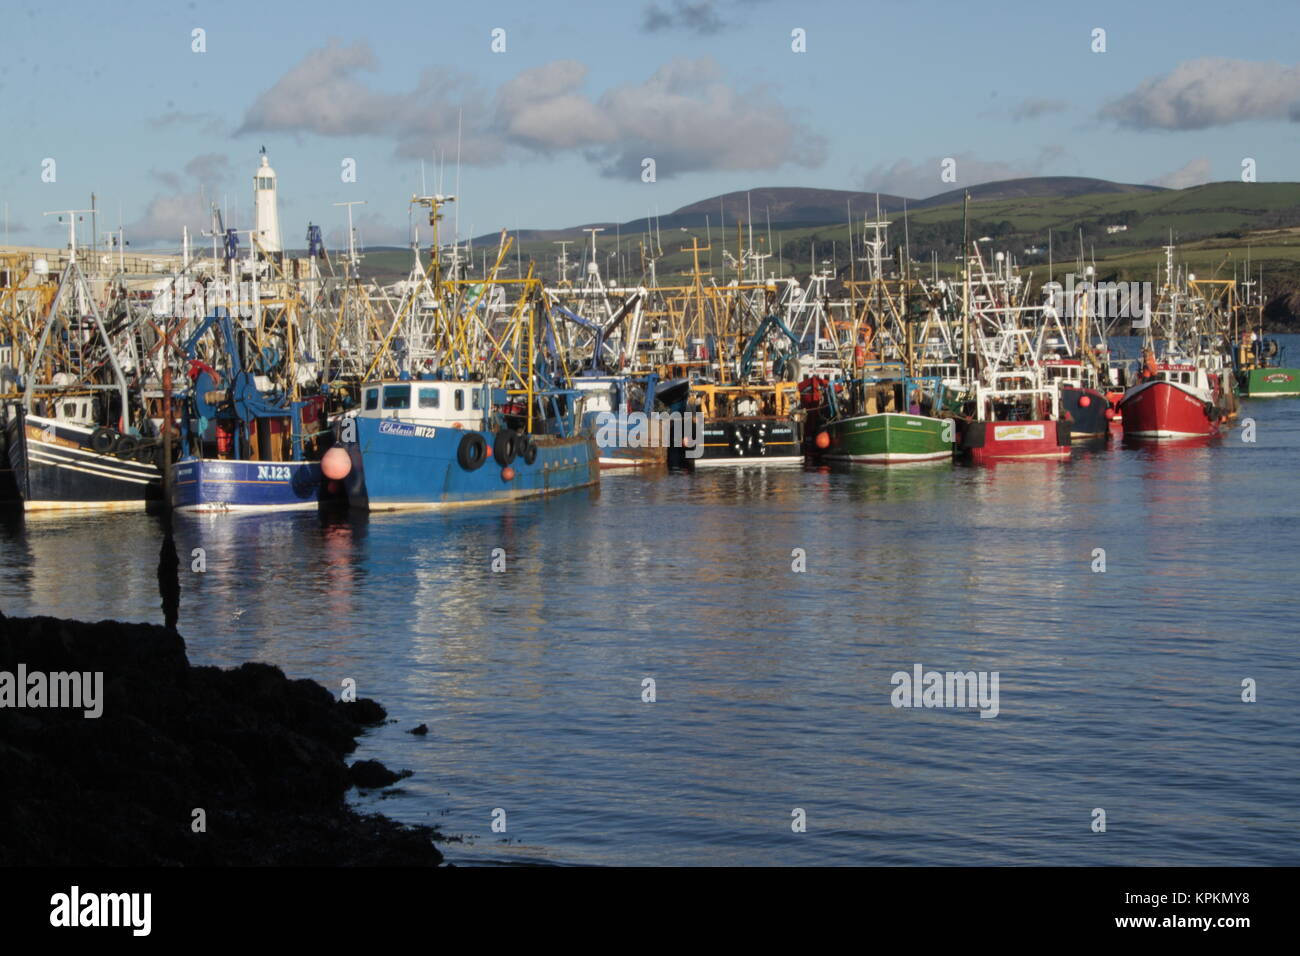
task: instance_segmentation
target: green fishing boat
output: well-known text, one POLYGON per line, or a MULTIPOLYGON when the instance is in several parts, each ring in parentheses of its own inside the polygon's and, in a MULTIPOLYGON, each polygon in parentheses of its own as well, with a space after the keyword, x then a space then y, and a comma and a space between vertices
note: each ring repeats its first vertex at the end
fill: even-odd
POLYGON ((955 433, 953 419, 941 416, 946 389, 938 377, 912 377, 903 373, 901 366, 887 367, 882 364, 873 374, 839 383, 827 390, 827 405, 820 419, 821 430, 815 441, 818 454, 827 460, 871 464, 896 464, 944 461, 952 458, 955 433))
POLYGON ((1249 398, 1300 396, 1300 369, 1283 367, 1286 351, 1276 339, 1265 338, 1262 305, 1256 305, 1256 320, 1241 331, 1241 337, 1233 351, 1233 361, 1239 394, 1249 398))
POLYGON ((827 459, 869 464, 891 464, 950 461, 952 457, 954 427, 951 419, 896 412, 886 412, 841 419, 826 423, 828 446, 822 455, 827 459))
POLYGON ((1249 398, 1300 396, 1300 369, 1273 367, 1261 367, 1239 370, 1238 380, 1242 393, 1249 398))

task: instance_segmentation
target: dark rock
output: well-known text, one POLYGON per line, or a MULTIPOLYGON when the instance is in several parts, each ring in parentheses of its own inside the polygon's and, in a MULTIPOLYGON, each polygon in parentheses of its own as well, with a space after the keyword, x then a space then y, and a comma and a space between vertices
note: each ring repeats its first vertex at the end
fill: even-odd
POLYGON ((408 731, 406 731, 410 734, 422 736, 429 734, 429 729, 427 725, 423 723, 408 731))
MULTIPOLYGON (((182 637, 165 627, 109 621, 85 623, 46 618, 0 618, 0 670, 14 672, 20 662, 30 671, 103 671, 103 715, 87 720, 81 710, 0 708, 0 865, 434 865, 442 860, 432 828, 402 826, 380 815, 360 814, 344 798, 360 771, 350 770, 343 757, 354 750, 361 728, 385 719, 383 707, 367 699, 343 705, 315 681, 289 679, 274 666, 252 662, 231 670, 189 666, 182 637), (206 812, 206 832, 191 831, 196 807, 206 812)), ((372 761, 360 761, 384 772, 382 786, 402 778, 372 761)))
POLYGON ((347 718, 359 726, 372 726, 382 723, 387 717, 387 711, 374 700, 367 698, 360 698, 351 702, 339 702, 347 718))
POLYGON ((409 770, 396 773, 390 770, 377 760, 366 760, 354 763, 349 769, 349 773, 352 783, 360 789, 375 789, 386 786, 411 775, 409 770))

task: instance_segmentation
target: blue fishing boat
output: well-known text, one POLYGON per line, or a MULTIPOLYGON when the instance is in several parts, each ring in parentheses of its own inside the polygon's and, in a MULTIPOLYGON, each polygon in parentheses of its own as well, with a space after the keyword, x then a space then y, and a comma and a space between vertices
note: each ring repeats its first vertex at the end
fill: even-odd
POLYGON ((321 460, 327 498, 345 498, 348 507, 369 510, 431 509, 474 505, 567 491, 599 482, 599 453, 593 437, 578 434, 573 389, 534 393, 546 414, 531 418, 527 403, 518 401, 504 390, 476 381, 384 379, 363 384, 359 410, 335 423, 336 443, 321 460))
POLYGON ((582 431, 596 436, 600 466, 605 469, 666 465, 668 446, 655 418, 655 412, 661 404, 656 401, 657 375, 652 373, 640 376, 584 373, 573 378, 573 386, 581 395, 579 406, 582 431))
POLYGON ((219 309, 205 319, 185 345, 192 382, 180 439, 185 452, 172 468, 172 504, 177 511, 254 511, 315 509, 319 504, 321 475, 316 443, 325 430, 324 396, 313 396, 300 401, 271 386, 257 366, 245 366, 239 333, 226 310, 219 309), (226 367, 224 374, 196 359, 197 343, 208 333, 216 334, 224 347, 226 367))
POLYGON ((249 511, 313 509, 317 507, 321 477, 318 462, 297 461, 267 462, 213 458, 189 458, 177 462, 173 470, 173 502, 176 509, 184 511, 249 511))

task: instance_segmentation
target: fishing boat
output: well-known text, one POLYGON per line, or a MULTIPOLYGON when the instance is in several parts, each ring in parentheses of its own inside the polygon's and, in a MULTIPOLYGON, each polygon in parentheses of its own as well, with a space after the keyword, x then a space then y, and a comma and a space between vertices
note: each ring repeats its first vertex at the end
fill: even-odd
POLYGON ((1109 437, 1111 421, 1118 414, 1112 407, 1110 398, 1103 390, 1096 368, 1080 358, 1052 357, 1041 361, 1046 380, 1058 389, 1061 417, 1070 424, 1072 441, 1083 441, 1109 437))
POLYGON ((579 413, 582 431, 595 436, 599 453, 599 464, 602 469, 621 469, 665 465, 670 440, 665 442, 659 418, 656 414, 656 387, 659 378, 652 373, 643 377, 585 374, 574 378, 572 384, 579 393, 579 413))
POLYGON ((967 401, 965 416, 959 420, 959 449, 972 463, 979 464, 1001 459, 1051 458, 1065 459, 1070 457, 1072 438, 1070 423, 1060 418, 1060 391, 1044 382, 1039 367, 987 373, 973 391, 973 397, 967 401))
POLYGON ((825 388, 826 408, 820 417, 821 429, 813 443, 819 456, 828 460, 880 465, 952 461, 955 427, 952 418, 940 415, 945 389, 939 377, 906 377, 900 364, 891 374, 881 367, 874 375, 854 378, 825 388))
POLYGON ((52 414, 40 415, 27 412, 21 404, 13 404, 6 426, 6 447, 14 486, 27 511, 72 510, 141 510, 161 498, 161 473, 158 466, 159 442, 98 424, 92 399, 84 397, 57 401, 52 414))
POLYGON ((537 433, 511 428, 502 411, 516 404, 506 390, 471 380, 375 380, 363 384, 361 408, 336 423, 337 444, 321 458, 327 496, 343 497, 348 507, 372 511, 430 509, 477 505, 567 491, 599 483, 599 452, 593 437, 577 434, 572 405, 576 394, 572 389, 533 393, 551 413, 542 420, 546 430, 537 433))
POLYGON ((803 460, 803 412, 800 407, 798 385, 790 380, 771 384, 731 385, 697 382, 690 386, 686 413, 702 415, 702 451, 695 456, 682 454, 693 466, 801 464, 803 460))
POLYGON ((172 505, 181 512, 297 510, 317 508, 321 478, 316 442, 325 431, 323 394, 300 400, 272 386, 269 378, 244 364, 247 333, 240 333, 227 310, 219 307, 198 328, 185 344, 191 382, 179 444, 186 451, 172 467, 172 505), (198 344, 211 333, 224 360, 222 372, 195 357, 198 344))
POLYGON ((139 391, 128 383, 121 332, 111 336, 101 307, 106 295, 101 281, 93 286, 76 259, 75 232, 70 224, 70 255, 44 313, 40 334, 23 385, 21 398, 11 403, 5 417, 5 449, 14 484, 26 510, 141 510, 161 498, 160 445, 140 402, 139 391))
POLYGON ((1242 393, 1249 398, 1300 396, 1300 369, 1284 367, 1285 351, 1275 339, 1264 339, 1260 333, 1249 331, 1242 334, 1242 339, 1234 354, 1236 380, 1242 393))
POLYGON ((1135 381, 1118 402, 1125 438, 1144 440, 1171 440, 1201 438, 1218 435, 1236 413, 1237 399, 1225 327, 1234 310, 1235 280, 1198 280, 1193 273, 1180 274, 1174 263, 1172 243, 1166 247, 1165 279, 1159 302, 1150 320, 1135 381), (1159 360, 1156 353, 1158 342, 1163 351, 1159 360))
POLYGON ((1126 391, 1119 404, 1125 437, 1141 439, 1174 439, 1197 438, 1216 435, 1226 426, 1230 415, 1229 401, 1222 372, 1212 371, 1189 360, 1156 361, 1150 350, 1144 350, 1144 362, 1136 384, 1126 391))

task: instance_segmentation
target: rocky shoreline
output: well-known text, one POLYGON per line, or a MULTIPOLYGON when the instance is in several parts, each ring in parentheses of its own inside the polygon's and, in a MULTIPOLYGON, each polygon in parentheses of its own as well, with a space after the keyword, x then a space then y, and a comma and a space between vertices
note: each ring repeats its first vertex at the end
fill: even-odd
POLYGON ((242 866, 246 865, 383 866, 437 865, 442 862, 435 829, 398 824, 379 814, 361 814, 347 805, 345 795, 352 786, 384 786, 396 776, 375 761, 345 762, 365 728, 386 720, 384 708, 370 700, 342 703, 313 680, 290 680, 276 667, 252 662, 230 670, 190 666, 180 634, 160 626, 109 621, 88 623, 44 617, 7 618, 0 612, 0 866, 242 866), (88 695, 93 685, 89 675, 103 673, 95 718, 86 707, 53 707, 55 680, 38 696, 34 688, 45 679, 27 676, 31 688, 24 699, 14 696, 20 666, 25 675, 85 674, 88 695))

